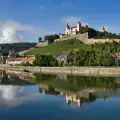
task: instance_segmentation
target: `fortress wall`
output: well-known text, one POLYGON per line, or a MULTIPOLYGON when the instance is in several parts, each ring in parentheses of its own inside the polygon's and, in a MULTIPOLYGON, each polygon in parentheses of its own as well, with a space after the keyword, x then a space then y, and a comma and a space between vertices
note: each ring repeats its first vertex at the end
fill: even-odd
POLYGON ((43 41, 45 42, 38 42, 36 46, 37 47, 43 47, 48 45, 48 41, 43 41))
POLYGON ((88 33, 80 34, 80 33, 76 35, 73 35, 65 37, 58 39, 54 40, 54 42, 57 42, 67 40, 74 39, 75 38, 82 41, 83 42, 87 42, 88 38, 88 33))
POLYGON ((93 39, 88 39, 87 44, 102 43, 109 42, 113 42, 114 41, 119 42, 120 40, 120 39, 95 39, 91 38, 93 39))
POLYGON ((90 44, 99 43, 112 42, 114 41, 119 42, 120 40, 120 39, 93 39, 95 38, 88 39, 88 33, 86 33, 80 34, 79 32, 79 34, 66 37, 58 39, 57 39, 53 42, 57 42, 67 40, 74 39, 75 38, 85 43, 86 44, 90 44))
POLYGON ((82 33, 84 34, 79 34, 76 36, 76 40, 77 39, 85 43, 89 42, 88 41, 88 33, 82 33))

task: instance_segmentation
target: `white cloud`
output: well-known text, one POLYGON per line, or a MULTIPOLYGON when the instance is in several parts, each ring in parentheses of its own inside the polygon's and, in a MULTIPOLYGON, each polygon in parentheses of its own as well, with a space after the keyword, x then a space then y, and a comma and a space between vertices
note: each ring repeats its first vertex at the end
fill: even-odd
POLYGON ((42 10, 46 9, 45 8, 45 6, 41 5, 40 8, 42 10))
POLYGON ((26 36, 21 35, 23 34, 19 32, 24 32, 26 34, 30 34, 30 35, 32 34, 36 36, 37 37, 39 37, 40 33, 42 35, 46 33, 42 30, 41 30, 38 28, 31 26, 23 24, 20 23, 13 20, 9 20, 5 21, 0 21, 0 44, 3 43, 11 43, 22 42, 24 41, 24 37, 26 36))
POLYGON ((13 107, 21 104, 26 102, 30 102, 29 101, 38 99, 40 97, 40 93, 30 93, 23 91, 24 88, 17 86, 7 85, 3 85, 1 86, 0 84, 0 107, 5 107, 3 108, 8 107, 13 107))
POLYGON ((80 21, 82 25, 88 25, 90 24, 86 23, 82 20, 81 19, 81 18, 74 16, 68 16, 61 18, 61 20, 65 25, 67 23, 73 26, 74 24, 75 26, 77 22, 80 21))

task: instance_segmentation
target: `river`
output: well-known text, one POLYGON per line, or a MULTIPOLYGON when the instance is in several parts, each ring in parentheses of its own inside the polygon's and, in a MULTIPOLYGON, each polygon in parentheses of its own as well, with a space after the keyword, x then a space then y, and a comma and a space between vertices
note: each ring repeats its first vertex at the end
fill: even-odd
POLYGON ((33 119, 42 120, 79 120, 77 119, 86 120, 108 120, 106 119, 112 120, 119 119, 120 111, 120 78, 118 77, 104 77, 76 76, 72 76, 63 74, 51 75, 49 74, 33 73, 13 71, 0 71, 0 114, 1 120, 35 120, 33 119))

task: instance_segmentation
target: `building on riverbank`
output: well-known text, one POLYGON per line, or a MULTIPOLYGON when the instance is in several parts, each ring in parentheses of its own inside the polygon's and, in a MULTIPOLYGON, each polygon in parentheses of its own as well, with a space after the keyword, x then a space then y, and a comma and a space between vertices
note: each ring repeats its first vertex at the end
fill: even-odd
POLYGON ((13 65, 14 67, 14 65, 28 62, 31 64, 32 64, 35 59, 35 56, 25 56, 27 57, 23 57, 13 58, 9 58, 6 60, 6 64, 11 65, 13 65))

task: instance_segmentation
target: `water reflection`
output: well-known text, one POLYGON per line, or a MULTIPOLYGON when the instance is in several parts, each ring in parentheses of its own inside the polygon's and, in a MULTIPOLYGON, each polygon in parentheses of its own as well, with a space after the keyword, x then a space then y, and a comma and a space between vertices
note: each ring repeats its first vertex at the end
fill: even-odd
POLYGON ((38 98, 40 95, 36 93, 35 94, 31 94, 25 93, 23 91, 23 87, 9 85, 5 85, 1 86, 0 84, 0 107, 5 107, 3 108, 8 107, 13 107, 17 105, 22 104, 24 103, 38 98))
POLYGON ((88 103, 94 102, 98 99, 102 99, 105 102, 112 97, 120 97, 120 78, 108 77, 95 77, 71 76, 63 75, 65 74, 53 75, 45 74, 24 72, 10 71, 0 71, 0 107, 5 106, 10 107, 22 104, 31 100, 40 98, 41 95, 51 95, 64 97, 64 99, 66 103, 69 108, 77 107, 80 108, 85 106, 83 105, 88 103), (28 86, 32 86, 35 85, 38 92, 34 92, 34 93, 23 90, 28 86))

